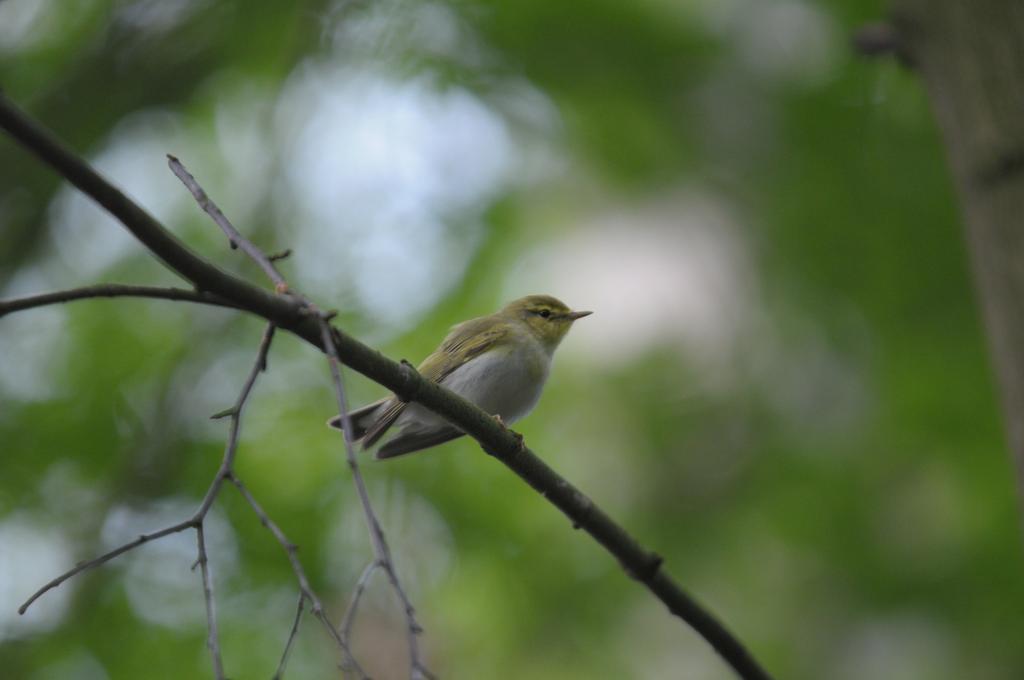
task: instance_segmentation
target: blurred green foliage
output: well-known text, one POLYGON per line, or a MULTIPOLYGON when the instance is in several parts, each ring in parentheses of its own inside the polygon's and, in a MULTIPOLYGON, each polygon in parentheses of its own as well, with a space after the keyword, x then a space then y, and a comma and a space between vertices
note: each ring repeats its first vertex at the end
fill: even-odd
MULTIPOLYGON (((396 358, 421 359, 456 321, 488 312, 521 292, 549 292, 595 312, 565 341, 541 406, 519 428, 534 449, 661 555, 674 575, 723 619, 778 678, 1019 678, 1024 672, 1024 574, 1014 483, 944 160, 922 90, 911 73, 849 54, 848 34, 884 11, 878 2, 787 0, 592 2, 387 2, 83 1, 0 2, 0 86, 210 258, 259 282, 259 272, 223 244, 164 166, 163 152, 179 154, 241 229, 266 248, 300 250, 282 269, 306 293, 341 310, 341 325, 396 358)), ((14 610, 34 589, 78 560, 188 514, 219 463, 226 427, 206 417, 232 403, 257 348, 260 323, 230 313, 154 301, 85 301, 0 319, 0 667, 9 678, 208 677, 202 595, 191 539, 145 547, 48 594, 22 619, 14 610)), ((450 678, 730 678, 723 664, 557 512, 467 440, 364 471, 426 629, 423 642, 431 669, 450 678)), ((246 414, 237 472, 296 544, 316 587, 336 618, 370 554, 338 442, 322 425, 333 404, 322 356, 282 335, 246 414)), ((6 139, 0 143, 0 284, 4 297, 102 281, 172 283, 174 278, 39 164, 6 139)), ((239 497, 227 488, 217 503, 211 551, 227 672, 239 679, 273 674, 298 596, 287 560, 239 497)), ((376 677, 401 677, 405 667, 403 622, 383 583, 377 581, 357 622, 356 650, 376 677)), ((313 620, 305 619, 287 677, 329 678, 335 670, 332 646, 313 620)), ((349 374, 353 402, 376 399, 383 390, 349 374)))

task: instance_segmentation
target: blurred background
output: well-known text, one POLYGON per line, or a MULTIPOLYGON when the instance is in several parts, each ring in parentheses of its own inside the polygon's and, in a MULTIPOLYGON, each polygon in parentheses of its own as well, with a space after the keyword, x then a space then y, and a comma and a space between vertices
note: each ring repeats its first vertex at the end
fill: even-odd
MULTIPOLYGON (((294 249, 281 268, 299 290, 341 311, 340 326, 390 356, 419 362, 456 321, 491 312, 513 297, 542 291, 594 312, 564 342, 540 407, 518 427, 534 450, 666 559, 670 572, 727 623, 778 678, 1009 679, 1024 676, 1024 567, 1013 479, 944 158, 922 89, 911 72, 850 54, 850 32, 885 13, 876 0, 415 1, 247 3, 237 0, 1 0, 0 86, 202 254, 262 285, 264 277, 227 244, 166 167, 165 153, 178 155, 240 229, 268 251, 294 249)), ((233 402, 255 355, 262 324, 237 313, 160 301, 104 299, 23 312, 0 319, 0 669, 11 679, 209 677, 203 597, 189 533, 151 544, 45 595, 23 618, 15 610, 37 587, 72 564, 191 514, 218 466, 228 424, 207 418, 233 402)), ((445 678, 731 678, 723 662, 561 515, 468 440, 363 470, 424 626, 423 646, 430 668, 445 678)), ((334 407, 324 359, 282 333, 246 414, 237 471, 292 540, 336 620, 371 553, 338 440, 322 426, 334 407)), ((0 298, 100 282, 179 284, 112 219, 5 138, 0 141, 0 298)), ((232 489, 225 489, 210 518, 211 553, 226 670, 236 679, 271 676, 295 612, 296 585, 282 551, 232 489)), ((401 678, 406 669, 403 619, 382 578, 376 580, 356 623, 355 650, 375 678, 401 678)), ((289 678, 335 677, 335 650, 319 625, 306 618, 289 667, 289 678)), ((349 372, 350 398, 357 404, 381 397, 385 390, 349 372)))

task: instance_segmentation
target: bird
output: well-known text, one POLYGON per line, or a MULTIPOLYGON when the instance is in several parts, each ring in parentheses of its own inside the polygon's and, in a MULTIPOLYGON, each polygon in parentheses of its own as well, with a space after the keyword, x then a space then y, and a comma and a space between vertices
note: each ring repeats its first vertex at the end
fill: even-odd
MULTIPOLYGON (((439 347, 418 366, 417 371, 425 378, 438 383, 470 401, 508 426, 526 416, 536 405, 548 376, 554 352, 574 323, 593 312, 572 310, 561 301, 549 295, 530 295, 513 301, 494 314, 468 320, 453 326, 439 347)), ((349 413, 353 439, 365 450, 375 446, 393 427, 399 431, 374 453, 377 460, 394 458, 437 446, 463 435, 461 430, 420 404, 406 402, 393 394, 349 413)), ((328 426, 342 430, 341 415, 329 419, 328 426)))

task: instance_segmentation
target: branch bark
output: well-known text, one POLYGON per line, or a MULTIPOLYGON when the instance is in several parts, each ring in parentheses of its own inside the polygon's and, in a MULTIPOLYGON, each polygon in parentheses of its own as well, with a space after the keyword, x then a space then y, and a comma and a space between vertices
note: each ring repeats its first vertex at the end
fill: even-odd
POLYGON ((974 278, 998 380, 1009 442, 1016 463, 1019 498, 1024 499, 1024 285, 1024 131, 1024 4, 1017 0, 891 0, 900 41, 926 86, 946 147, 965 222, 974 278))
MULTIPOLYGON (((423 379, 410 365, 397 363, 332 327, 330 333, 339 361, 409 400, 416 401, 439 414, 478 441, 484 450, 502 462, 566 515, 574 528, 582 528, 619 560, 626 573, 646 586, 667 608, 701 635, 742 678, 762 680, 770 677, 736 637, 690 595, 664 570, 661 557, 645 548, 573 485, 564 479, 523 444, 523 440, 473 404, 433 382, 423 379)), ((123 225, 172 270, 195 285, 201 291, 213 293, 303 339, 325 352, 329 350, 321 335, 321 316, 313 314, 297 299, 268 292, 224 272, 190 250, 160 224, 0 94, 0 127, 121 221, 123 225)))
POLYGON ((242 308, 213 294, 180 289, 133 285, 113 284, 99 284, 89 286, 7 300, 0 300, 0 317, 13 312, 77 300, 96 298, 138 297, 189 302, 236 309, 242 308))

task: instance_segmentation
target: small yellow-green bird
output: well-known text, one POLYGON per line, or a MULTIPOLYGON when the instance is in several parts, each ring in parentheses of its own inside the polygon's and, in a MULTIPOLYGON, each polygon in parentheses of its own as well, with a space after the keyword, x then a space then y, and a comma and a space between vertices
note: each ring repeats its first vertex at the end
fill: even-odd
MULTIPOLYGON (((423 377, 438 382, 509 425, 527 415, 537 403, 548 375, 553 353, 575 321, 590 314, 590 311, 573 311, 558 299, 545 295, 531 295, 511 302, 495 314, 466 321, 453 327, 438 349, 425 359, 417 369, 423 377)), ((349 413, 354 436, 364 449, 371 447, 394 425, 401 431, 376 452, 376 459, 391 458, 418 451, 444 443, 462 435, 462 431, 419 404, 403 402, 393 395, 349 413)), ((341 429, 340 415, 327 421, 332 428, 341 429)))

